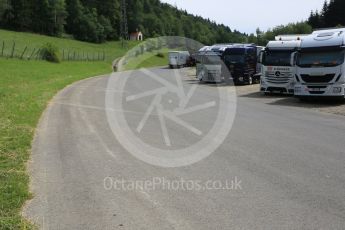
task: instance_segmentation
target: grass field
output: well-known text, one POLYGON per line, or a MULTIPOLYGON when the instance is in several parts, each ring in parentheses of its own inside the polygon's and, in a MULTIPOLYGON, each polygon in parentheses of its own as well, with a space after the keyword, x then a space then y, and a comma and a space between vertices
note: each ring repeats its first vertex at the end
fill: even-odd
MULTIPOLYGON (((91 56, 95 55, 105 53, 105 62, 111 62, 115 59, 122 56, 127 50, 127 48, 122 48, 121 42, 116 41, 112 42, 108 42, 101 44, 96 44, 84 42, 68 39, 51 37, 29 33, 15 32, 3 30, 0 30, 0 55, 1 57, 3 41, 5 45, 4 50, 4 56, 10 56, 12 52, 13 42, 15 42, 15 54, 20 57, 26 47, 28 48, 23 56, 30 56, 33 50, 34 49, 38 50, 43 44, 47 43, 51 43, 58 47, 61 55, 64 49, 67 56, 68 51, 72 56, 75 51, 81 55, 83 54, 89 54, 91 58, 91 56)), ((128 44, 128 48, 131 48, 139 43, 131 40, 128 44)))

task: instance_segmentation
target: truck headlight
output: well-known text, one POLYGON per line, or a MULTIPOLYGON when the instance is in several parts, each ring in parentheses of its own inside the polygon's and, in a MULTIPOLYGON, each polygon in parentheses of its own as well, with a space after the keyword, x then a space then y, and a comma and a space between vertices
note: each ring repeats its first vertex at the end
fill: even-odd
POLYGON ((333 89, 333 93, 341 93, 342 91, 342 87, 334 87, 333 89))

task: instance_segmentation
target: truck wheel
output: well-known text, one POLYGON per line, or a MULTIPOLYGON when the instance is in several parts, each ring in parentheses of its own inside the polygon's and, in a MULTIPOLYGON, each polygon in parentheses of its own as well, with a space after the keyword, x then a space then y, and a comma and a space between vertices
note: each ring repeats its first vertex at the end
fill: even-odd
POLYGON ((260 78, 256 78, 255 81, 256 84, 260 84, 260 78))
POLYGON ((253 84, 253 78, 250 76, 248 79, 248 84, 251 85, 253 84))

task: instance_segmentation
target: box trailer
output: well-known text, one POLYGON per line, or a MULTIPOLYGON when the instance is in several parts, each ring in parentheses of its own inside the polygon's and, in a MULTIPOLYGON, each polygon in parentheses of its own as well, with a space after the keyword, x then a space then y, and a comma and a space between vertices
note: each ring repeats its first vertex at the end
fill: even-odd
POLYGON ((187 66, 190 58, 190 53, 187 51, 171 51, 168 56, 169 58, 169 67, 172 68, 179 68, 187 66))

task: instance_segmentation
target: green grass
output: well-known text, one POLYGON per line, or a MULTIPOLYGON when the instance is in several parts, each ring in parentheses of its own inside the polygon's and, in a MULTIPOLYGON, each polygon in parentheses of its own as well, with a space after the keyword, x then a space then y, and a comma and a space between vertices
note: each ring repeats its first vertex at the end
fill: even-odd
MULTIPOLYGON (((116 41, 112 42, 108 42, 101 44, 96 44, 84 42, 68 39, 51 37, 29 33, 17 32, 2 30, 0 30, 0 57, 2 50, 3 42, 5 42, 4 56, 10 56, 12 52, 13 42, 15 40, 15 55, 20 57, 26 46, 28 47, 26 53, 25 51, 24 57, 29 57, 34 49, 38 50, 44 44, 49 42, 53 44, 59 48, 61 55, 65 49, 66 57, 69 50, 71 56, 73 56, 74 52, 79 53, 81 56, 84 52, 86 57, 87 52, 90 56, 90 59, 94 54, 97 58, 98 53, 103 54, 101 53, 105 52, 105 61, 111 62, 117 58, 122 56, 127 50, 126 48, 122 48, 121 42, 116 41)), ((129 41, 128 44, 128 49, 140 43, 134 41, 129 41)))
POLYGON ((132 70, 142 68, 148 68, 158 66, 167 66, 168 64, 168 54, 169 50, 167 49, 163 49, 158 51, 147 52, 143 54, 129 60, 125 67, 126 70, 132 70), (165 57, 160 57, 156 55, 161 52, 164 56, 165 57))
POLYGON ((84 78, 111 72, 111 65, 104 62, 64 62, 60 64, 54 64, 42 61, 21 61, 17 59, 8 59, 0 58, 0 163, 0 229, 24 229, 24 222, 20 215, 20 211, 25 201, 30 198, 28 186, 29 178, 26 172, 26 163, 30 156, 30 150, 35 128, 42 113, 46 107, 47 103, 56 93, 67 85, 84 78))

